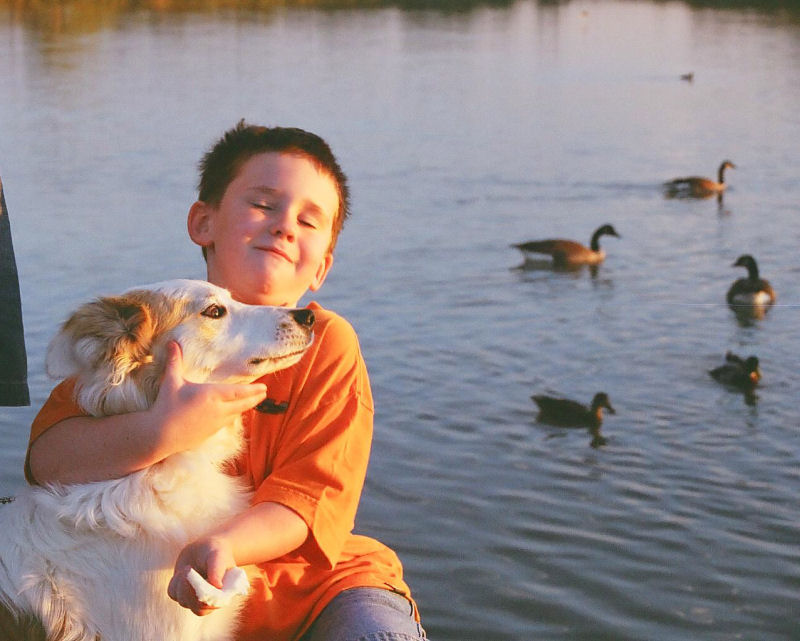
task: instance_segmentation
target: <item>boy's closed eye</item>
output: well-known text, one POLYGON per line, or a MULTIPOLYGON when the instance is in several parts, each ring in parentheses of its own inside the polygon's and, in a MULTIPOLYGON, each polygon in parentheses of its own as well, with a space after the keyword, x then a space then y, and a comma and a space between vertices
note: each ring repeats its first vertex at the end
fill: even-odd
MULTIPOLYGON (((312 229, 316 229, 320 227, 320 222, 317 215, 312 213, 310 214, 304 214, 297 218, 299 224, 312 229)), ((264 202, 252 202, 251 206, 259 211, 268 212, 276 211, 278 208, 274 203, 264 202)))
POLYGON ((298 221, 300 225, 307 227, 311 229, 315 229, 319 227, 319 223, 317 219, 313 217, 305 216, 307 217, 299 217, 298 221))

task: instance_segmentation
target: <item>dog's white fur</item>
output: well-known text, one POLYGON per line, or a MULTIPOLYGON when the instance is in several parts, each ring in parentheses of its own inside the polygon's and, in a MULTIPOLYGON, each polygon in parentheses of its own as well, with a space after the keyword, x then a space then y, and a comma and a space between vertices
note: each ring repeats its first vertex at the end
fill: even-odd
MULTIPOLYGON (((169 599, 166 591, 177 555, 184 545, 246 507, 249 495, 235 479, 225 474, 221 466, 241 448, 241 420, 222 428, 198 448, 172 455, 158 464, 116 480, 84 484, 27 488, 14 502, 0 508, 0 601, 17 613, 31 612, 43 622, 51 640, 68 641, 223 641, 229 639, 241 603, 199 617, 169 599)), ((89 415, 101 416, 145 409, 155 400, 165 360, 165 345, 173 338, 181 345, 186 378, 194 382, 248 382, 297 361, 313 339, 309 321, 292 310, 244 305, 233 300, 227 291, 203 281, 174 280, 131 290, 118 297, 100 299, 82 306, 68 319, 50 345, 47 356, 48 372, 57 377, 77 376, 77 402, 89 415)))

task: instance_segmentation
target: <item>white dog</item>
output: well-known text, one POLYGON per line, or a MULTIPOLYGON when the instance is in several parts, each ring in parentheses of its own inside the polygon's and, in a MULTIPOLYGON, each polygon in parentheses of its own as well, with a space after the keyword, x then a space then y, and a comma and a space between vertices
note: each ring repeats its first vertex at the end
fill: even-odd
MULTIPOLYGON (((201 618, 170 600, 166 591, 177 555, 184 545, 246 507, 250 495, 220 467, 241 448, 241 420, 222 428, 196 449, 175 454, 157 464, 117 480, 65 486, 28 487, 13 503, 0 507, 0 601, 17 613, 31 613, 42 621, 51 640, 68 641, 225 641, 230 638, 242 599, 201 618)), ((83 305, 68 319, 48 348, 47 365, 50 375, 77 378, 77 402, 89 415, 100 416, 145 409, 153 403, 164 367, 166 343, 175 339, 182 347, 185 378, 194 382, 247 382, 297 362, 313 340, 311 311, 244 305, 233 300, 227 291, 203 281, 174 280, 132 290, 117 297, 105 298, 83 305)), ((198 597, 214 605, 228 597, 198 576, 198 597)), ((224 586, 231 592, 243 591, 240 580, 229 570, 224 586)))

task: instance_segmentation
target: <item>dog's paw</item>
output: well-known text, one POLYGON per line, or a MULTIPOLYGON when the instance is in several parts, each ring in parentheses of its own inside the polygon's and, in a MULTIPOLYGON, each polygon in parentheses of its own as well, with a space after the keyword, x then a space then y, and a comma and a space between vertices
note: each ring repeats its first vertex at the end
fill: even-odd
POLYGON ((194 590, 199 601, 211 607, 223 607, 229 604, 234 597, 247 594, 250 586, 245 571, 238 567, 234 567, 227 570, 223 578, 223 587, 220 589, 210 584, 193 568, 188 572, 187 579, 194 590))

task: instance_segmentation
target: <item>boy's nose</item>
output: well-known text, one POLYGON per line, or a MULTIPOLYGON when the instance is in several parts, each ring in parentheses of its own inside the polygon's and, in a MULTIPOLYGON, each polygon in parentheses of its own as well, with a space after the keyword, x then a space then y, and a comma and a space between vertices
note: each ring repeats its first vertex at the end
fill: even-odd
POLYGON ((271 234, 276 237, 284 237, 289 240, 293 240, 295 235, 293 231, 283 226, 276 226, 271 230, 271 234))
POLYGON ((310 327, 314 324, 315 320, 313 311, 309 309, 295 309, 290 311, 290 314, 299 325, 303 327, 310 327))
POLYGON ((284 236, 290 240, 294 239, 295 233, 295 225, 289 212, 281 212, 281 214, 274 217, 270 224, 269 230, 272 235, 277 236, 284 236))

